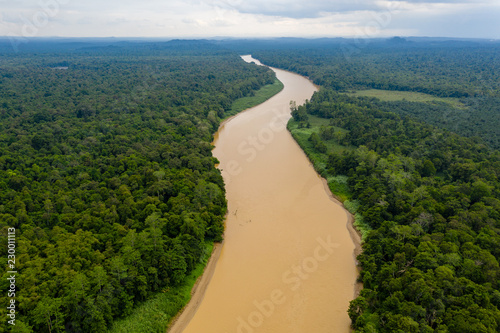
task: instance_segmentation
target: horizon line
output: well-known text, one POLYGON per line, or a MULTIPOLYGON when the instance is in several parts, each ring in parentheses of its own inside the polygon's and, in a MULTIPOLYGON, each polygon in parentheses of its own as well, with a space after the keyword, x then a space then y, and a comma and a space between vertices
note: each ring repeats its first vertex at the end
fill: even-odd
POLYGON ((303 39, 307 40, 328 39, 370 39, 374 40, 379 39, 390 39, 394 38, 411 39, 436 39, 459 40, 473 40, 496 41, 500 41, 500 38, 476 37, 460 37, 438 36, 403 36, 399 35, 381 36, 298 36, 160 36, 162 37, 154 36, 34 36, 28 37, 20 36, 0 35, 0 39, 22 39, 26 40, 59 39, 126 39, 145 39, 168 40, 214 40, 235 39, 240 40, 251 39, 255 40, 278 39, 303 39))

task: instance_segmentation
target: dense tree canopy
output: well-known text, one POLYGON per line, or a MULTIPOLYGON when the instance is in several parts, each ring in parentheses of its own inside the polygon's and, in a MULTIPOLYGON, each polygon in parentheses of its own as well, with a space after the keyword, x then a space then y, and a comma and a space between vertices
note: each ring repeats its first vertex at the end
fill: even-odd
MULTIPOLYGON (((274 82, 272 71, 245 63, 236 54, 204 42, 173 41, 165 44, 128 45, 89 47, 69 51, 47 46, 38 53, 27 51, 19 53, 7 52, 0 54, 0 229, 6 237, 8 226, 16 228, 18 278, 16 283, 18 311, 16 326, 22 332, 104 332, 111 326, 114 318, 128 315, 134 306, 157 292, 180 283, 198 262, 203 253, 206 240, 221 241, 226 204, 223 180, 211 152, 212 135, 234 100, 252 93, 263 85, 274 82)), ((1 255, 2 269, 2 290, 7 290, 7 255, 6 238, 2 237, 1 255)), ((6 320, 1 320, 0 331, 8 331, 6 320)), ((7 305, 7 293, 2 292, 0 302, 7 305)), ((1 307, 0 314, 6 319, 6 307, 1 307)))

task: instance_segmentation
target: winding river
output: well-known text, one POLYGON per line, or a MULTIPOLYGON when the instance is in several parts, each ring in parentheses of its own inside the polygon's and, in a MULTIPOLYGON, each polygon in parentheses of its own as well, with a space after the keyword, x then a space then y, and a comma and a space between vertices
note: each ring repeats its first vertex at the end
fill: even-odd
MULTIPOLYGON (((323 181, 314 170, 309 160, 285 128, 290 115, 290 100, 302 105, 316 91, 316 87, 304 77, 278 69, 273 69, 284 86, 282 91, 264 103, 239 114, 223 124, 216 135, 214 154, 219 160, 227 191, 228 207, 225 236, 218 260, 205 274, 209 276, 206 289, 198 292, 192 319, 178 318, 183 324, 177 332, 192 333, 258 333, 350 332, 350 320, 347 314, 349 301, 353 299, 357 274, 354 253, 355 246, 348 229, 349 215, 331 196, 323 181)), ((244 61, 260 63, 249 56, 243 56, 244 61)))

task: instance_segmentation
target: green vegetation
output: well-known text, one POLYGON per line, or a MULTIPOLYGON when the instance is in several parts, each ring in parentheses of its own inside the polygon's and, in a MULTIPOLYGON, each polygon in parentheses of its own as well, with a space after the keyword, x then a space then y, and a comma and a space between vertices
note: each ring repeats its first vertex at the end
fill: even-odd
POLYGON ((226 118, 232 116, 242 111, 260 104, 264 102, 281 91, 283 88, 283 84, 277 78, 274 83, 264 86, 250 96, 243 97, 233 102, 231 109, 225 113, 226 118))
POLYGON ((404 101, 384 102, 374 102, 382 110, 396 113, 402 116, 406 116, 415 118, 441 128, 469 137, 478 137, 491 147, 496 149, 500 149, 500 132, 499 123, 500 97, 478 97, 474 98, 460 99, 463 106, 455 107, 447 103, 438 102, 426 103, 404 101))
POLYGON ((156 332, 165 333, 170 322, 189 301, 191 298, 191 290, 198 279, 203 273, 205 267, 211 255, 213 244, 209 242, 206 245, 204 255, 189 275, 184 280, 180 286, 168 287, 148 300, 138 306, 130 316, 116 321, 110 333, 134 332, 138 333, 147 332, 156 332))
MULTIPOLYGON (((273 72, 265 68, 243 62, 237 54, 202 41, 173 41, 166 43, 127 43, 108 46, 90 46, 70 43, 70 52, 57 42, 30 51, 14 53, 0 44, 0 67, 0 218, 2 277, 0 304, 7 304, 7 229, 16 228, 18 278, 16 282, 16 330, 20 332, 108 332, 116 320, 134 316, 121 322, 114 330, 134 332, 163 330, 169 319, 188 299, 190 287, 201 270, 199 263, 207 254, 207 244, 222 240, 224 214, 227 210, 223 180, 211 152, 213 134, 235 100, 247 96, 276 80, 273 72)), ((1 320, 0 332, 10 331, 7 320, 1 320)), ((5 319, 7 309, 3 305, 0 314, 5 319)))
POLYGON ((312 115, 308 115, 307 123, 303 122, 297 121, 292 118, 287 125, 290 132, 295 139, 304 150, 309 158, 313 163, 318 173, 324 175, 326 171, 327 158, 326 151, 339 153, 349 149, 349 147, 342 146, 339 142, 338 139, 346 135, 347 131, 331 125, 329 120, 312 115), (313 149, 317 143, 310 139, 318 136, 323 138, 322 143, 325 148, 313 149))
MULTIPOLYGON (((330 189, 332 193, 334 193, 340 200, 348 211, 355 214, 357 210, 357 206, 353 205, 349 206, 348 203, 353 203, 349 199, 352 195, 347 182, 349 177, 341 175, 333 176, 329 175, 326 179, 330 189)), ((304 149, 302 145, 300 146, 304 149)))
POLYGON ((371 89, 361 90, 347 93, 351 96, 356 97, 371 97, 376 98, 382 101, 390 101, 388 102, 397 101, 420 102, 437 102, 448 103, 455 107, 459 108, 463 108, 464 106, 458 98, 446 97, 439 97, 428 94, 416 92, 408 91, 395 91, 391 90, 371 89))

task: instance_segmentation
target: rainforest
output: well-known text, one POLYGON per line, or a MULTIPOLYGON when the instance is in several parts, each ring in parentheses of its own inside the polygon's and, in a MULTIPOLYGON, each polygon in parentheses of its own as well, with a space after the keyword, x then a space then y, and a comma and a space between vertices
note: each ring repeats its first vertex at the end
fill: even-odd
MULTIPOLYGON (((191 288, 205 266, 214 244, 224 240, 224 221, 228 213, 225 184, 212 152, 214 135, 223 120, 278 93, 282 87, 271 69, 242 61, 240 54, 250 54, 264 64, 308 77, 319 89, 304 105, 290 104, 291 119, 286 126, 334 195, 354 217, 354 224, 362 239, 362 252, 351 259, 359 264, 360 291, 345 310, 355 332, 499 332, 500 323, 500 42, 483 40, 441 40, 396 37, 363 42, 347 39, 233 39, 156 41, 142 40, 35 39, 14 49, 8 39, 0 39, 0 218, 2 278, 0 285, 0 333, 12 330, 8 320, 11 284, 8 247, 15 229, 15 305, 15 332, 165 332, 171 320, 189 300, 191 288)), ((242 153, 250 160, 258 152, 261 141, 273 140, 267 136, 246 142, 242 153)))
MULTIPOLYGON (((165 329, 169 318, 182 308, 180 286, 211 248, 211 243, 222 239, 226 203, 224 185, 211 152, 212 135, 236 99, 251 95, 262 86, 274 83, 275 78, 269 70, 244 63, 237 54, 201 41, 174 41, 165 44, 129 45, 111 47, 96 45, 66 49, 56 43, 46 45, 46 49, 11 53, 7 43, 0 59, 0 176, 0 224, 5 237, 9 227, 16 229, 18 275, 16 280, 18 312, 15 328, 19 332, 104 332, 111 328, 114 320, 129 316, 137 305, 156 294, 172 292, 167 310, 156 312, 156 319, 165 329)), ((7 246, 2 246, 2 267, 7 267, 7 246)), ((3 271, 2 290, 8 288, 7 273, 3 271)), ((8 322, 1 320, 2 331, 7 331, 8 322)), ((2 306, 1 317, 6 318, 7 307, 2 306)), ((7 300, 7 292, 2 293, 2 305, 7 300)))

